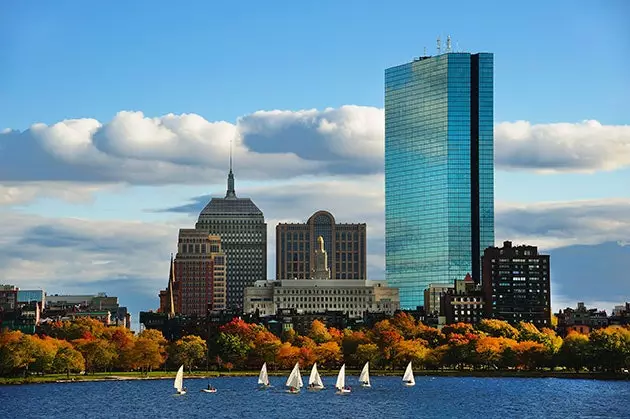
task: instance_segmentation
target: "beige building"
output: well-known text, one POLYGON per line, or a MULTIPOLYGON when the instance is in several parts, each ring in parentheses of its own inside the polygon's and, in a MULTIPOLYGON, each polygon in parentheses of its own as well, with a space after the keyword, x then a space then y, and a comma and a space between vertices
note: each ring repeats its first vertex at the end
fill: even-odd
POLYGON ((400 308, 399 295, 399 289, 388 287, 385 281, 348 279, 350 280, 329 279, 329 270, 326 264, 327 255, 324 246, 323 240, 320 236, 317 242, 319 247, 315 252, 317 265, 314 270, 317 279, 292 279, 257 281, 253 287, 245 288, 244 299, 244 311, 251 314, 257 310, 261 316, 275 315, 278 309, 291 308, 303 313, 322 313, 328 311, 342 311, 351 317, 360 318, 367 312, 375 312, 392 314, 400 308))
POLYGON ((276 279, 294 278, 301 279, 314 278, 319 237, 323 238, 328 257, 326 267, 330 273, 330 279, 352 279, 365 280, 367 276, 366 251, 367 244, 366 232, 367 228, 365 223, 355 224, 338 223, 329 211, 317 211, 310 217, 306 223, 279 223, 276 228, 276 279))
POLYGON ((435 284, 430 284, 428 288, 424 290, 424 301, 425 305, 424 307, 426 315, 440 315, 440 301, 441 297, 454 288, 453 285, 439 283, 435 284))

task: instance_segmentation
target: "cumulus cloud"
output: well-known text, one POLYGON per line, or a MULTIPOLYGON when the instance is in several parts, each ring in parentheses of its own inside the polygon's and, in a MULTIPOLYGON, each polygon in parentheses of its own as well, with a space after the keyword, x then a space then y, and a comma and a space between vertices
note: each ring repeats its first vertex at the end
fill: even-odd
POLYGON ((531 243, 545 249, 550 249, 579 244, 598 244, 606 242, 624 242, 630 240, 630 199, 611 199, 521 204, 497 203, 495 212, 496 220, 496 236, 498 243, 505 239, 521 243, 531 243))
POLYGON ((630 125, 606 126, 592 119, 578 123, 532 124, 526 121, 508 122, 500 123, 495 126, 496 148, 496 164, 499 169, 533 169, 542 172, 592 172, 600 170, 612 170, 630 166, 630 125))
MULTIPOLYGON (((297 176, 346 174, 377 174, 383 172, 384 116, 382 108, 349 105, 335 108, 288 111, 260 111, 238 118, 235 123, 223 121, 211 122, 196 114, 167 115, 149 118, 141 112, 120 112, 110 121, 105 123, 89 118, 62 121, 52 125, 36 124, 26 131, 5 130, 0 133, 0 181, 50 181, 125 182, 139 184, 207 183, 225 175, 230 146, 232 142, 235 166, 241 179, 284 179, 297 176)), ((495 128, 496 146, 496 168, 508 170, 531 170, 549 172, 578 172, 615 169, 630 166, 630 126, 605 126, 596 121, 533 125, 525 121, 499 123, 495 128)))

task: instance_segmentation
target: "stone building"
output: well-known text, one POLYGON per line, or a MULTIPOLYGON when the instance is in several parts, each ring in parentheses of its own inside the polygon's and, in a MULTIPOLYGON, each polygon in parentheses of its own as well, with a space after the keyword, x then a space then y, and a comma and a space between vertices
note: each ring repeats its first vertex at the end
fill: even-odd
POLYGON ((276 228, 276 279, 294 278, 299 279, 308 279, 312 277, 316 264, 315 258, 318 247, 317 239, 321 236, 324 241, 328 259, 326 267, 330 272, 330 279, 367 279, 366 256, 366 223, 353 224, 337 223, 331 213, 327 211, 316 211, 305 224, 293 223, 279 223, 276 228))
POLYGON ((333 280, 326 278, 328 271, 326 264, 327 256, 324 239, 320 236, 317 241, 319 247, 314 254, 319 255, 315 259, 318 264, 314 270, 317 279, 292 279, 257 281, 253 287, 246 288, 244 299, 244 311, 249 314, 258 311, 260 316, 274 315, 278 310, 287 309, 294 309, 299 313, 323 313, 329 311, 340 311, 352 318, 362 317, 369 312, 380 312, 392 314, 400 308, 398 289, 389 287, 385 281, 346 279, 333 280))

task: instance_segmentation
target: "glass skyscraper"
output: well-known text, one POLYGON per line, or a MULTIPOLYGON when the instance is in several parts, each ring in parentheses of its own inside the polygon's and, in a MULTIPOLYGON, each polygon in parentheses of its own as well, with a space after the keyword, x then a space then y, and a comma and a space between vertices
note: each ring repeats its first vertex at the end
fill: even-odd
POLYGON ((481 257, 485 248, 494 245, 493 84, 493 54, 489 53, 450 53, 418 58, 408 63, 385 70, 385 152, 386 274, 389 284, 400 289, 401 308, 413 308, 424 303, 423 291, 430 283, 449 283, 470 273, 477 282, 481 277, 481 257))

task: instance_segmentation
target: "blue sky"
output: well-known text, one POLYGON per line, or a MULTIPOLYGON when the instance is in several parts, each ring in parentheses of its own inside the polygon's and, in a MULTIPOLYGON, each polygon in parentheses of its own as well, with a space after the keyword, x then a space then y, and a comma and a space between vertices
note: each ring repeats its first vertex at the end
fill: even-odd
MULTIPOLYGON (((497 152, 495 193, 504 224, 497 225, 497 239, 525 240, 548 249, 562 249, 562 260, 570 260, 572 246, 590 246, 593 257, 605 253, 621 259, 625 253, 604 252, 597 247, 630 240, 630 219, 623 214, 630 206, 630 76, 630 3, 622 0, 531 2, 468 1, 443 3, 409 1, 369 2, 352 0, 343 2, 165 1, 106 2, 60 1, 4 1, 0 10, 0 129, 13 129, 0 135, 0 213, 15 224, 0 229, 0 253, 33 232, 33 226, 52 225, 104 241, 103 249, 34 246, 31 253, 7 256, 0 281, 32 286, 39 284, 54 292, 119 290, 120 277, 133 282, 135 291, 126 303, 138 311, 157 303, 157 288, 164 286, 166 273, 156 267, 174 248, 177 228, 194 224, 195 212, 161 210, 198 202, 197 197, 224 192, 227 141, 235 135, 241 139, 235 150, 237 191, 265 204, 271 250, 275 221, 304 220, 322 205, 346 221, 367 221, 372 226, 371 274, 382 275, 382 120, 384 69, 428 52, 435 55, 437 36, 452 36, 453 46, 469 52, 487 51, 495 53, 495 113, 497 152), (358 209, 329 192, 328 186, 362 191, 366 205, 358 209), (285 210, 289 187, 300 189, 300 204, 293 214, 285 210), (320 121, 332 121, 342 129, 322 135, 320 121), (552 174, 540 171, 549 155, 558 163, 552 174), (113 250, 115 238, 106 234, 117 231, 119 250, 130 257, 122 260, 113 250), (124 234, 144 235, 147 243, 138 243, 124 234), (62 260, 71 253, 75 259, 72 270, 62 260), (183 119, 185 113, 198 114, 203 120, 183 119), (137 261, 144 253, 152 255, 151 263, 137 261), (528 121, 526 135, 516 121, 528 121), (341 172, 339 161, 353 166, 341 172), (275 154, 268 149, 271 140, 276 142, 275 154), (89 119, 73 126, 68 120, 89 119), (143 113, 120 115, 121 110, 143 113), (533 232, 530 226, 546 226, 533 232), (517 213, 526 218, 508 218, 517 213)), ((623 282, 621 269, 613 272, 608 294, 593 294, 586 284, 579 290, 594 303, 610 304, 630 299, 630 289, 615 286, 623 282)), ((573 304, 579 298, 570 281, 576 273, 566 263, 557 274, 556 302, 573 304)))

